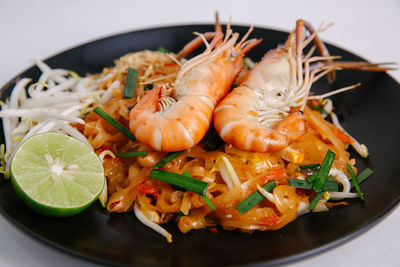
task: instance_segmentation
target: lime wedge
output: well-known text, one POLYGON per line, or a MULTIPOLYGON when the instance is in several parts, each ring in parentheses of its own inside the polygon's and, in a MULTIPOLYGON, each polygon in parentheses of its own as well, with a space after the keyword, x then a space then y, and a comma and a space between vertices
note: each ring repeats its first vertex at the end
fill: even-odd
POLYGON ((97 199, 103 188, 105 179, 103 166, 100 160, 93 150, 86 144, 76 139, 61 133, 50 132, 36 135, 29 138, 20 145, 15 152, 11 162, 10 175, 13 186, 18 196, 32 209, 41 214, 56 217, 64 217, 74 215, 84 210, 97 199))

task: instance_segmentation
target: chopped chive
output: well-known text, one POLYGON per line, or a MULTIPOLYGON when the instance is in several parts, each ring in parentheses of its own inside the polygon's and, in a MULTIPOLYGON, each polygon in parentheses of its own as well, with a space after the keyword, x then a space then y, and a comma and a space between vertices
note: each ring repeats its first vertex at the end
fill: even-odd
POLYGON ((303 189, 312 189, 312 185, 313 185, 311 182, 304 180, 291 179, 287 179, 287 182, 288 180, 290 186, 303 189))
MULTIPOLYGON (((304 189, 312 189, 313 185, 314 184, 306 180, 287 179, 287 180, 292 187, 304 189)), ((327 181, 324 186, 323 191, 338 191, 338 183, 333 181, 327 181)))
POLYGON ((149 90, 153 89, 153 84, 146 84, 146 87, 145 85, 144 90, 149 90))
POLYGON ((169 53, 170 51, 164 47, 163 46, 159 46, 157 50, 157 51, 165 53, 169 53))
POLYGON ((321 165, 319 164, 307 164, 309 165, 304 165, 300 166, 300 169, 305 170, 303 169, 308 169, 319 170, 321 165))
MULTIPOLYGON (((374 171, 369 168, 367 168, 356 177, 356 182, 359 184, 366 180, 366 179, 374 173, 374 171)), ((354 187, 354 183, 352 179, 351 184, 352 188, 354 187)))
POLYGON ((181 211, 180 210, 178 214, 179 218, 180 218, 184 216, 191 216, 191 212, 193 211, 189 210, 189 214, 187 215, 185 214, 181 211))
POLYGON ((205 195, 200 197, 202 197, 202 198, 210 208, 214 211, 216 210, 216 208, 209 198, 205 195))
POLYGON ((324 192, 318 192, 313 199, 309 205, 309 209, 312 210, 315 208, 322 196, 324 192))
POLYGON ((329 113, 325 110, 324 109, 324 108, 319 106, 311 105, 311 109, 314 110, 315 110, 321 113, 322 114, 327 114, 329 113))
POLYGON ((122 157, 135 157, 146 156, 148 152, 149 151, 134 151, 132 152, 119 152, 115 153, 115 156, 122 157))
POLYGON ((351 166, 347 163, 346 162, 347 167, 352 178, 353 184, 354 182, 354 186, 356 189, 357 193, 359 197, 362 201, 366 201, 365 200, 363 196, 363 194, 359 186, 356 178, 353 171, 351 166))
POLYGON ((212 129, 210 129, 207 135, 206 140, 205 142, 209 150, 213 151, 219 148, 224 142, 217 133, 213 127, 212 129))
POLYGON ((332 165, 335 157, 335 153, 328 149, 322 164, 319 171, 317 172, 317 176, 315 179, 313 186, 313 190, 317 192, 318 193, 322 191, 324 187, 328 175, 332 165))
POLYGON ((123 93, 123 98, 131 98, 133 97, 136 86, 136 85, 138 73, 137 69, 131 68, 129 66, 126 78, 126 80, 123 93))
POLYGON ((101 117, 107 122, 123 134, 129 138, 133 141, 137 140, 136 139, 135 136, 131 133, 129 129, 126 128, 121 124, 114 119, 109 115, 102 109, 99 107, 97 107, 92 110, 101 117))
POLYGON ((153 167, 158 168, 160 168, 164 166, 178 156, 184 152, 185 151, 178 151, 176 152, 171 152, 169 153, 157 162, 153 167))
MULTIPOLYGON (((207 196, 208 195, 203 195, 205 196, 201 196, 202 198, 210 208, 214 211, 216 210, 216 208, 211 201, 207 196)), ((192 178, 192 177, 186 169, 183 173, 183 175, 188 177, 192 178)))
POLYGON ((324 184, 323 191, 326 191, 335 192, 339 191, 339 187, 337 182, 333 181, 326 181, 325 186, 324 184))
POLYGON ((310 176, 307 180, 308 181, 312 183, 314 182, 317 177, 318 173, 319 172, 315 172, 314 174, 310 176))
POLYGON ((204 196, 206 192, 209 185, 209 183, 203 181, 188 177, 184 175, 179 174, 163 170, 155 169, 153 169, 150 173, 148 177, 153 178, 170 184, 181 188, 187 190, 197 193, 202 196, 204 196))
MULTIPOLYGON (((245 213, 256 205, 264 199, 265 197, 257 190, 247 198, 237 205, 236 208, 241 214, 244 214, 245 213)), ((276 185, 274 181, 275 180, 272 180, 266 184, 263 186, 262 186, 266 191, 271 193, 273 189, 274 189, 276 185)))
POLYGON ((332 181, 333 180, 333 176, 331 175, 329 175, 327 179, 327 181, 332 181))

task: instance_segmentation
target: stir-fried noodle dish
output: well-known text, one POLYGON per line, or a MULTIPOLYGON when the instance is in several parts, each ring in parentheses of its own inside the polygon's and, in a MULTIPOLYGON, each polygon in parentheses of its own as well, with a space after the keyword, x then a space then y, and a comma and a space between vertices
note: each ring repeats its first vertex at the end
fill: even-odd
POLYGON ((322 26, 316 30, 307 22, 299 20, 285 43, 270 51, 258 63, 247 57, 246 53, 262 41, 251 35, 251 27, 246 35, 240 36, 228 26, 224 29, 217 23, 214 32, 200 33, 176 54, 161 47, 156 51, 145 50, 129 53, 114 61, 114 66, 106 68, 100 73, 80 77, 72 71, 61 69, 52 69, 41 61, 34 61, 43 74, 35 84, 25 77, 19 80, 10 97, 2 106, 0 114, 3 119, 6 151, 2 150, 3 172, 8 174, 10 158, 20 142, 35 134, 52 131, 63 132, 90 145, 101 159, 105 170, 106 184, 99 201, 111 213, 133 212, 141 222, 166 237, 168 242, 172 242, 172 236, 161 225, 174 221, 181 232, 205 228, 215 233, 221 229, 247 232, 281 229, 300 215, 310 212, 323 212, 334 206, 347 205, 346 198, 364 198, 358 185, 373 172, 369 169, 358 171, 354 160, 348 151, 349 145, 363 157, 368 157, 368 149, 341 127, 329 96, 355 88, 358 84, 321 95, 310 93, 313 83, 324 76, 333 82, 336 69, 359 69, 371 71, 385 71, 391 69, 377 64, 339 61, 337 55, 331 55, 317 35, 327 26, 322 26), (192 52, 200 46, 205 46, 204 52, 194 56, 192 52))

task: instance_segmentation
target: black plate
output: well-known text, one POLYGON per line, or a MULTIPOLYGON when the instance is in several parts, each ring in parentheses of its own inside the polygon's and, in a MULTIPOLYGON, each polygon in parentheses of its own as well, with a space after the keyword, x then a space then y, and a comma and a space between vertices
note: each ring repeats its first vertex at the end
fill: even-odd
MULTIPOLYGON (((124 265, 169 265, 173 266, 196 265, 200 266, 215 265, 242 265, 283 263, 314 254, 348 240, 363 232, 383 218, 400 200, 400 167, 398 163, 400 143, 400 111, 397 106, 400 98, 400 85, 387 75, 382 73, 370 73, 355 71, 345 71, 338 73, 336 83, 330 87, 324 80, 313 85, 312 91, 322 92, 360 82, 363 86, 356 90, 332 97, 339 117, 348 131, 363 143, 367 144, 371 155, 366 161, 352 153, 357 160, 357 167, 364 169, 367 165, 375 171, 375 175, 361 185, 366 197, 366 203, 352 199, 349 206, 336 207, 325 213, 309 214, 302 216, 279 231, 259 232, 252 234, 244 234, 237 231, 220 231, 216 235, 206 230, 198 230, 185 234, 180 233, 175 225, 170 224, 165 227, 173 234, 174 243, 169 244, 159 235, 138 222, 133 213, 125 214, 110 214, 97 203, 81 214, 70 218, 47 218, 32 212, 21 203, 14 192, 9 181, 3 181, 0 185, 0 209, 2 214, 16 226, 50 245, 84 258, 108 263, 124 265)), ((53 68, 63 68, 73 70, 80 74, 101 72, 102 68, 113 64, 113 60, 129 52, 147 49, 155 50, 161 45, 172 51, 177 51, 193 37, 193 31, 204 32, 214 30, 212 25, 190 25, 143 30, 114 36, 85 44, 49 58, 46 62, 53 68)), ((265 52, 284 42, 287 37, 287 33, 257 27, 251 35, 263 38, 263 42, 251 51, 248 55, 255 60, 259 60, 265 52)), ((360 58, 337 47, 328 46, 333 55, 342 55, 344 60, 360 60, 360 58)), ((36 80, 40 73, 36 67, 27 70, 17 77, 30 77, 36 80)), ((13 79, 2 88, 2 99, 9 95, 17 79, 13 79)), ((243 34, 247 31, 247 27, 234 25, 233 29, 243 34)))

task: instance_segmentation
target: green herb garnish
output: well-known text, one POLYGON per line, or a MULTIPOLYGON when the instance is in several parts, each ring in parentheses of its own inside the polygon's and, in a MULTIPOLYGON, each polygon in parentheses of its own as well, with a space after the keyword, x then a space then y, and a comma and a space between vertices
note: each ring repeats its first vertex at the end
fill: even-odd
POLYGON ((329 113, 325 110, 324 109, 323 107, 314 105, 311 105, 311 109, 314 110, 315 110, 322 114, 327 114, 329 113))
POLYGON ((170 51, 164 47, 163 46, 159 46, 157 50, 157 51, 165 53, 169 53, 170 51))
MULTIPOLYGON (((369 168, 367 168, 357 176, 356 179, 355 179, 358 184, 362 183, 364 181, 375 172, 369 168)), ((352 179, 351 183, 352 189, 354 186, 354 182, 352 179)))
MULTIPOLYGON (((246 213, 246 212, 255 206, 265 198, 261 193, 257 190, 247 198, 240 203, 236 206, 236 209, 242 214, 246 213)), ((272 180, 266 184, 263 186, 262 186, 266 191, 271 193, 275 187, 276 185, 274 181, 275 180, 272 180)))
POLYGON ((101 117, 107 122, 123 134, 133 141, 137 140, 136 139, 135 136, 131 133, 129 129, 125 128, 124 126, 114 119, 109 115, 102 109, 99 107, 97 107, 92 110, 101 117))
POLYGON ((202 197, 202 198, 210 208, 214 211, 216 210, 216 208, 209 198, 205 195, 200 197, 202 197))
POLYGON ((325 192, 318 192, 313 199, 309 205, 309 209, 312 210, 315 208, 318 202, 321 198, 324 193, 325 192))
POLYGON ((131 68, 129 66, 126 78, 126 80, 123 93, 123 98, 131 98, 133 97, 136 86, 136 85, 138 73, 137 69, 131 68))
POLYGON ((181 211, 180 210, 178 214, 179 218, 180 218, 184 216, 191 216, 191 212, 193 211, 189 210, 189 213, 187 215, 185 214, 181 211))
POLYGON ((319 170, 321 165, 319 164, 307 164, 309 165, 304 165, 300 166, 301 171, 302 170, 307 169, 319 170))
POLYGON ((153 84, 146 84, 146 87, 145 85, 144 90, 149 90, 153 89, 153 84))
POLYGON ((178 151, 176 152, 171 152, 169 153, 157 162, 153 167, 158 168, 160 168, 164 166, 178 156, 184 152, 185 151, 178 151))
POLYGON ((148 177, 153 178, 167 183, 181 188, 187 190, 197 193, 202 196, 204 196, 206 192, 209 185, 209 183, 196 179, 188 177, 184 175, 179 174, 163 170, 155 169, 153 169, 150 173, 148 177))
MULTIPOLYGON (((312 189, 314 184, 306 180, 287 179, 287 180, 292 187, 304 189, 312 189)), ((333 181, 326 181, 325 185, 324 186, 323 191, 337 191, 339 190, 338 185, 338 183, 333 181)))
POLYGON ((308 181, 312 183, 316 180, 318 172, 315 172, 314 174, 310 176, 307 180, 308 181))
MULTIPOLYGON (((205 196, 201 196, 202 198, 210 208, 214 211, 216 210, 216 208, 211 201, 207 196, 208 195, 203 195, 205 196)), ((183 173, 183 175, 188 177, 192 178, 192 177, 186 169, 183 173)))
POLYGON ((148 153, 148 151, 134 151, 132 152, 119 152, 115 153, 115 156, 120 157, 135 157, 146 156, 148 153))
POLYGON ((212 128, 208 131, 207 136, 205 142, 209 150, 213 151, 219 148, 224 142, 217 133, 214 128, 212 128))
POLYGON ((322 191, 324 187, 326 180, 332 165, 335 157, 335 153, 328 149, 320 169, 317 173, 317 176, 314 182, 313 186, 313 190, 317 192, 318 193, 322 191))
POLYGON ((360 188, 356 178, 353 171, 352 167, 347 163, 346 162, 347 167, 352 178, 353 183, 359 197, 362 201, 366 201, 365 200, 363 196, 363 194, 360 188))

